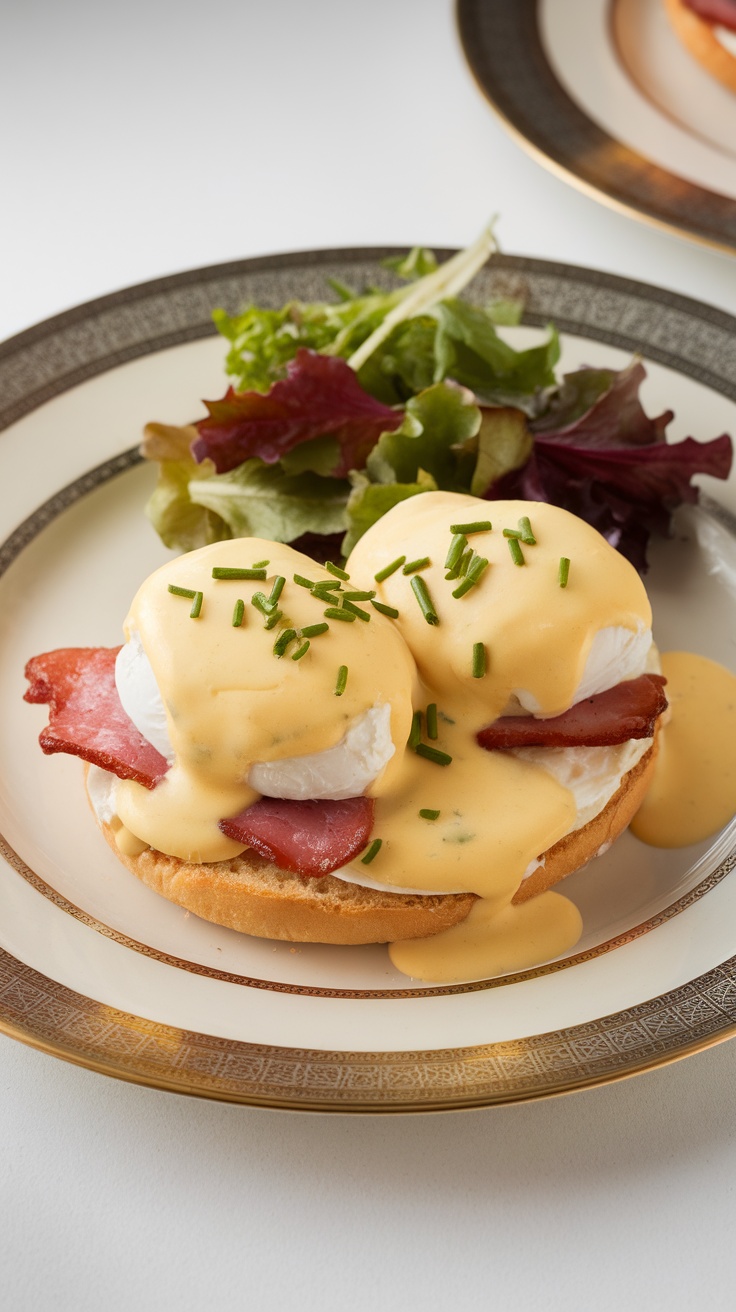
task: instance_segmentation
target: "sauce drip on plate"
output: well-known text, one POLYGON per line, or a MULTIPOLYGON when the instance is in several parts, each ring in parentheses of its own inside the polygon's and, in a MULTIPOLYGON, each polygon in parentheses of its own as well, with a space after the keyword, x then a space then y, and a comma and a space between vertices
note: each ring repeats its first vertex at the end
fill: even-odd
POLYGON ((630 827, 639 839, 653 846, 672 848, 694 844, 717 832, 729 821, 736 810, 736 676, 719 664, 694 653, 673 652, 662 655, 662 668, 668 682, 666 687, 671 716, 662 731, 654 777, 646 798, 630 827))

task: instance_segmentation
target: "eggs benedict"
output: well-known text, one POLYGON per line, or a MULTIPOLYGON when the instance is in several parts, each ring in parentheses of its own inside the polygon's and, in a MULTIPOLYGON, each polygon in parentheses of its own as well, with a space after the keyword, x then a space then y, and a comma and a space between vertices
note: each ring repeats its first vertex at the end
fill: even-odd
POLYGON ((387 942, 397 968, 426 980, 473 978, 525 967, 569 950, 582 931, 578 909, 549 887, 608 845, 629 822, 650 781, 657 723, 666 705, 652 644, 650 606, 638 574, 591 526, 547 503, 487 502, 455 493, 425 493, 398 504, 361 538, 343 569, 319 566, 287 546, 250 539, 217 543, 163 565, 139 589, 125 624, 125 645, 98 662, 90 682, 80 653, 50 653, 29 662, 29 700, 51 704, 51 724, 40 738, 45 751, 71 751, 89 761, 88 792, 106 837, 126 865, 156 890, 207 919, 259 936, 336 943, 387 942), (91 726, 94 682, 106 684, 97 727, 91 726))

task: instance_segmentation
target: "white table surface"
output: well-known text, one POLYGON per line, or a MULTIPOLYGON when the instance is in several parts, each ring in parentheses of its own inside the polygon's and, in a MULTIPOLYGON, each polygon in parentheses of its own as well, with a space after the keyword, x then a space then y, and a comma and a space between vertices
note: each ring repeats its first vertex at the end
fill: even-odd
MULTIPOLYGON (((288 1114, 209 1103, 126 1085, 62 1063, 3 1038, 0 1046, 0 1289, 8 1312, 231 1307, 261 1309, 405 1308, 678 1309, 733 1307, 736 1152, 736 1043, 624 1083, 547 1102, 475 1112, 388 1118, 288 1114)), ((450 0, 307 0, 178 1, 26 0, 5 9, 0 100, 3 128, 0 218, 0 338, 96 295, 184 268, 283 250, 369 244, 466 244, 495 210, 504 250, 588 265, 650 281, 734 310, 736 261, 656 230, 606 208, 549 174, 506 136, 474 86, 459 48, 450 0)))

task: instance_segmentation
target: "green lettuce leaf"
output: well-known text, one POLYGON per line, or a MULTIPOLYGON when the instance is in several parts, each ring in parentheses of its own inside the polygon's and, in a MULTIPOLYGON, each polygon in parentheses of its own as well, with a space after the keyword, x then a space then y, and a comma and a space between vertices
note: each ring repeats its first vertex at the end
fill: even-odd
POLYGON ((408 497, 437 489, 434 479, 420 470, 416 483, 371 483, 363 472, 352 475, 353 486, 347 505, 348 530, 343 540, 341 549, 344 557, 348 555, 362 535, 389 510, 408 497))
POLYGON ((308 471, 329 477, 338 466, 340 458, 340 445, 336 437, 325 435, 305 442, 282 454, 279 463, 286 474, 295 475, 308 471))
POLYGON ((473 496, 483 497, 495 482, 514 470, 521 468, 530 457, 534 444, 534 439, 529 429, 526 415, 519 409, 508 407, 482 407, 480 428, 475 439, 477 455, 469 490, 473 496))
POLYGON ((214 466, 208 461, 203 464, 196 463, 190 452, 191 440, 197 435, 194 426, 181 427, 151 423, 145 427, 141 453, 148 458, 159 462, 157 486, 146 504, 145 512, 164 543, 169 548, 184 552, 231 537, 228 526, 220 516, 201 505, 194 504, 189 497, 189 481, 195 477, 204 479, 214 472, 214 466))
POLYGON ((533 397, 555 384, 554 368, 560 353, 558 334, 550 326, 548 341, 539 346, 517 351, 502 340, 487 311, 456 299, 442 301, 433 309, 439 325, 435 341, 435 380, 450 377, 473 390, 479 398, 502 401, 512 396, 533 397))
POLYGON ((191 501, 189 494, 189 483, 194 474, 200 479, 202 475, 201 467, 192 462, 165 461, 160 464, 157 485, 146 505, 145 512, 164 544, 171 549, 186 552, 230 537, 231 533, 227 525, 219 515, 191 501))
POLYGON ((226 474, 191 479, 188 490, 191 501, 215 514, 227 524, 233 537, 254 536, 288 543, 306 533, 330 534, 344 531, 348 523, 346 512, 349 489, 347 480, 327 478, 308 472, 293 477, 285 473, 276 465, 267 466, 256 456, 226 474))
POLYGON ((420 468, 431 476, 437 486, 447 490, 467 490, 460 473, 458 451, 466 441, 477 433, 481 422, 480 411, 471 392, 451 382, 442 382, 427 389, 407 402, 403 424, 396 430, 383 433, 367 459, 366 468, 371 482, 409 484, 415 482, 420 468))
POLYGON ((437 329, 436 320, 430 315, 419 315, 399 324, 359 370, 358 379, 367 392, 388 405, 396 405, 432 385, 435 380, 435 340, 437 329))

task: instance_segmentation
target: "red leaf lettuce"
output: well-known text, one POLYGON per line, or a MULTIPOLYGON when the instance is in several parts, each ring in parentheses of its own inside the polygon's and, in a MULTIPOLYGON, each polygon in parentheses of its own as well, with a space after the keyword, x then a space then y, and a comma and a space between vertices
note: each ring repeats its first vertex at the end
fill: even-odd
POLYGON ((286 378, 274 383, 267 394, 253 391, 238 393, 231 387, 223 399, 205 403, 210 416, 196 424, 198 434, 192 445, 192 453, 199 462, 209 457, 220 474, 228 472, 255 455, 268 464, 274 464, 295 447, 318 437, 330 436, 336 441, 335 463, 329 472, 336 477, 344 477, 350 469, 361 469, 381 433, 397 428, 402 423, 403 413, 393 410, 368 394, 360 385, 352 368, 342 358, 323 355, 302 347, 288 364, 286 378))
POLYGON ((672 511, 683 502, 697 502, 699 490, 690 482, 694 475, 703 473, 720 478, 728 477, 732 460, 732 442, 725 434, 703 444, 690 437, 669 445, 664 436, 672 411, 649 420, 637 396, 646 371, 637 360, 622 371, 582 369, 567 376, 546 413, 530 425, 536 441, 528 463, 497 480, 484 494, 489 500, 510 497, 549 502, 561 506, 592 524, 641 571, 647 569, 646 550, 651 530, 668 535, 672 511))

